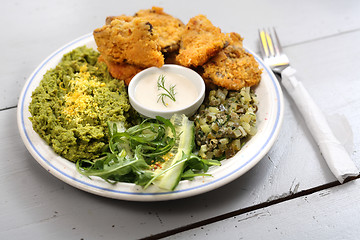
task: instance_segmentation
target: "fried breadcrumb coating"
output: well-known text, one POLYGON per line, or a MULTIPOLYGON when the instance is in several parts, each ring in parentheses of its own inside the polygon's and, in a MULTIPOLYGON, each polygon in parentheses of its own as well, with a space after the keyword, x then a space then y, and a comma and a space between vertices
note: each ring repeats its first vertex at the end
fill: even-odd
POLYGON ((192 68, 197 71, 203 78, 207 88, 223 87, 229 90, 235 90, 259 84, 262 71, 254 57, 243 48, 242 37, 238 34, 233 32, 228 34, 222 33, 220 28, 214 26, 206 16, 200 14, 190 19, 185 26, 181 20, 166 13, 159 7, 153 7, 149 9, 140 10, 132 16, 123 15, 107 17, 104 26, 94 30, 94 37, 101 56, 98 60, 105 62, 111 75, 115 78, 122 80, 128 85, 134 75, 146 68, 154 66, 161 67, 164 63, 181 65, 192 68))
POLYGON ((125 63, 117 63, 112 61, 108 59, 102 55, 100 55, 98 59, 99 62, 103 62, 107 65, 110 75, 115 78, 124 81, 127 86, 130 82, 133 77, 138 73, 144 69, 145 68, 138 67, 138 66, 125 63))
POLYGON ((240 90, 241 88, 256 85, 260 82, 262 70, 259 67, 259 65, 253 56, 244 50, 242 43, 242 39, 240 35, 236 33, 230 33, 228 36, 229 45, 222 50, 214 57, 210 61, 203 65, 204 72, 203 72, 202 76, 207 84, 214 84, 225 88, 229 90, 240 90))
POLYGON ((144 19, 151 23, 153 27, 153 31, 159 36, 157 41, 160 47, 162 52, 172 52, 178 50, 179 48, 181 36, 185 28, 185 26, 182 21, 164 12, 163 8, 157 7, 152 7, 151 9, 141 10, 136 13, 133 17, 139 17, 144 19))
POLYGON ((226 42, 226 38, 224 33, 222 33, 220 28, 216 27, 203 15, 199 15, 190 19, 190 20, 187 24, 180 43, 180 47, 179 54, 176 59, 178 63, 189 68, 190 66, 194 67, 202 65, 207 62, 210 58, 214 56, 225 46, 226 42))
POLYGON ((152 67, 150 66, 161 67, 164 63, 164 58, 161 52, 161 50, 157 42, 158 38, 157 34, 153 33, 153 27, 147 20, 140 18, 125 19, 121 18, 115 18, 109 23, 100 28, 95 29, 93 35, 99 51, 102 55, 114 62, 121 63, 125 63, 139 66, 140 67, 152 67))

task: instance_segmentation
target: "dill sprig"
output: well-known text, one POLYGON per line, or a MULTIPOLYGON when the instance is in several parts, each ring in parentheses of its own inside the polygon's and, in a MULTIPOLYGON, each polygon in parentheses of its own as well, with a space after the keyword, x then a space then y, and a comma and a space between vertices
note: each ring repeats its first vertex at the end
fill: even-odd
POLYGON ((165 86, 165 77, 164 75, 160 75, 158 79, 157 84, 158 90, 162 90, 166 91, 158 94, 158 98, 157 102, 161 101, 166 108, 167 106, 167 105, 165 101, 166 96, 167 97, 173 101, 175 102, 176 101, 175 96, 176 95, 175 88, 176 85, 171 85, 168 90, 165 86))

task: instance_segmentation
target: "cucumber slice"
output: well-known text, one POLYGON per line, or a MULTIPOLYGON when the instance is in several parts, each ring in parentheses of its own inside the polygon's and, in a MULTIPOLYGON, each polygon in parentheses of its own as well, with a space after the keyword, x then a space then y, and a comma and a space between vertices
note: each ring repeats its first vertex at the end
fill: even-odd
MULTIPOLYGON (((194 146, 194 123, 188 119, 185 115, 181 115, 175 114, 169 121, 174 125, 177 139, 174 147, 165 155, 163 157, 165 161, 162 166, 162 167, 155 171, 155 175, 167 169, 170 169, 153 181, 154 186, 155 185, 162 189, 171 191, 175 189, 179 182, 185 165, 185 161, 173 167, 172 166, 182 160, 185 155, 191 154, 194 146)), ((167 129, 167 134, 169 137, 173 137, 172 129, 167 129)))

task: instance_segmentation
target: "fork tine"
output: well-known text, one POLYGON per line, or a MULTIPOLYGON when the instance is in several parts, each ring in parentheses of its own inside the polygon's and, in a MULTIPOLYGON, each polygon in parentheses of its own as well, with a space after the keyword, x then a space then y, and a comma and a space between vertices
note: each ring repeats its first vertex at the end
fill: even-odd
POLYGON ((275 48, 278 55, 282 54, 283 50, 282 49, 282 45, 281 47, 280 41, 279 39, 276 31, 274 27, 273 30, 275 38, 275 48))
POLYGON ((260 42, 261 47, 260 47, 262 55, 264 56, 262 57, 269 57, 269 50, 267 42, 266 35, 264 30, 259 30, 259 36, 261 41, 260 42))
POLYGON ((270 31, 265 31, 265 34, 269 49, 270 53, 271 56, 275 56, 274 46, 272 38, 270 31))

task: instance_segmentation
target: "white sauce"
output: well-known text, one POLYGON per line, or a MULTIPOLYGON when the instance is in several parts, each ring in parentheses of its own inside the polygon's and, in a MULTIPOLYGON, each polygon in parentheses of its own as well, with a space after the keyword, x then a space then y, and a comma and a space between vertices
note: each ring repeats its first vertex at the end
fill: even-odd
POLYGON ((174 110, 181 109, 189 105, 194 102, 199 95, 198 91, 195 85, 189 80, 185 77, 179 74, 169 72, 161 71, 156 72, 158 73, 150 74, 146 75, 137 85, 135 89, 135 98, 139 103, 145 107, 155 110, 174 110), (158 90, 157 83, 160 75, 165 75, 165 88, 169 90, 171 85, 175 85, 175 96, 176 102, 172 101, 170 98, 166 97, 164 99, 166 106, 162 103, 161 98, 158 102, 159 94, 166 91, 162 89, 158 90))

